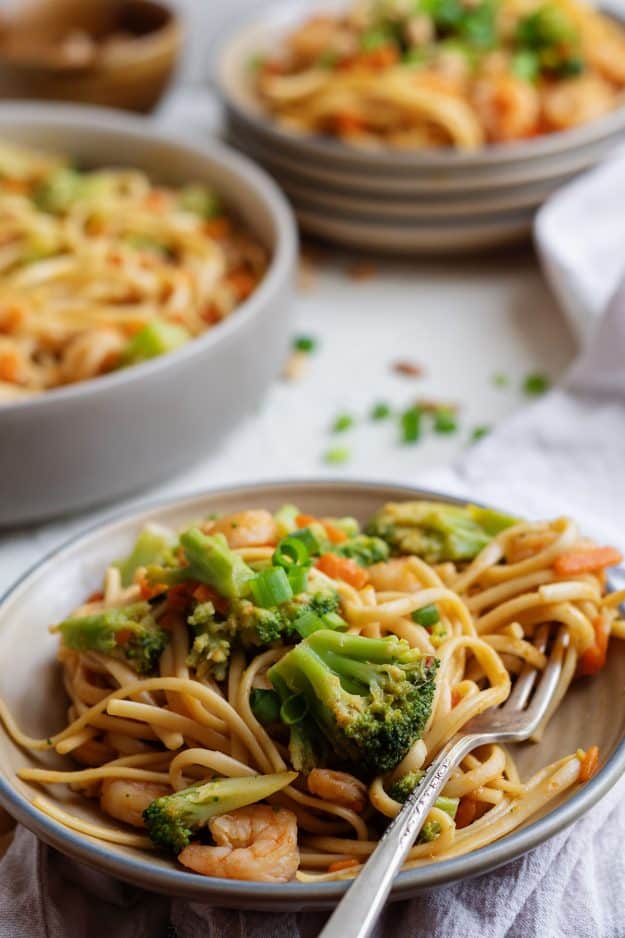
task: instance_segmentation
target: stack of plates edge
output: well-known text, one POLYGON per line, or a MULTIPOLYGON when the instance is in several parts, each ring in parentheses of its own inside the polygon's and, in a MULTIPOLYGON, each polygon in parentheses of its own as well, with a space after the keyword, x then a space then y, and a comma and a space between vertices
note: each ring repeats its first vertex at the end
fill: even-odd
POLYGON ((536 210, 552 192, 581 172, 595 165, 625 138, 625 106, 603 118, 569 131, 467 153, 450 150, 412 151, 355 148, 334 140, 292 133, 265 115, 253 92, 249 62, 260 53, 275 50, 284 34, 312 13, 345 8, 346 0, 304 0, 297 4, 272 6, 263 18, 243 27, 224 45, 218 65, 217 83, 224 105, 228 140, 266 169, 274 177, 290 199, 303 230, 342 245, 387 253, 438 254, 453 251, 477 251, 522 240, 529 235, 536 210))

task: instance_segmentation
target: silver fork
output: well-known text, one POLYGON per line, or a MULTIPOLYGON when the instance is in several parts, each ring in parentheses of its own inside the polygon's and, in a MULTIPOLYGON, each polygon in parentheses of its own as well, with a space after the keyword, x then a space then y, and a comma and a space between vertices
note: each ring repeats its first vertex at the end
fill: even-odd
MULTIPOLYGON (((531 737, 541 723, 557 687, 568 642, 568 632, 562 627, 558 632, 545 668, 542 672, 526 664, 520 673, 507 700, 499 707, 490 709, 469 722, 460 733, 451 738, 434 760, 420 783, 409 796, 400 812, 385 832, 378 845, 320 933, 319 938, 367 938, 380 915, 393 883, 426 818, 453 770, 473 749, 491 743, 519 743, 531 737)), ((549 626, 542 626, 536 633, 534 644, 540 651, 546 651, 549 635, 549 626)))

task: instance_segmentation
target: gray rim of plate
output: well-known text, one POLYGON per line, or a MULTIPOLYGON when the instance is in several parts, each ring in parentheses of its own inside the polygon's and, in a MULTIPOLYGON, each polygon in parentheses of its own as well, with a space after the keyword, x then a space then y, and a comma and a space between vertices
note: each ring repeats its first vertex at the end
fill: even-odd
POLYGON ((72 104, 38 104, 7 101, 0 106, 0 139, 5 118, 13 124, 34 125, 55 123, 94 126, 99 130, 124 133, 136 137, 138 145, 145 146, 147 142, 158 142, 192 151, 228 166, 253 186, 271 211, 275 227, 275 243, 266 274, 253 294, 236 308, 235 314, 182 347, 165 355, 120 371, 103 375, 68 386, 52 389, 32 398, 0 405, 0 414, 19 409, 41 410, 78 396, 87 396, 101 392, 114 385, 120 385, 139 380, 150 373, 166 367, 171 359, 178 361, 192 357, 243 327, 246 321, 254 316, 278 283, 283 279, 293 260, 298 242, 297 228, 290 206, 279 187, 264 169, 247 157, 213 137, 204 141, 190 133, 175 131, 153 124, 150 118, 109 109, 72 104))
MULTIPOLYGON (((176 869, 162 870, 145 861, 113 856, 110 852, 45 815, 16 793, 6 781, 0 778, 0 802, 17 819, 47 843, 85 863, 149 890, 210 901, 220 900, 221 907, 237 907, 237 900, 241 900, 245 908, 329 907, 342 897, 351 882, 266 884, 196 876, 176 869)), ((417 892, 483 874, 520 856, 550 838, 569 825, 597 803, 625 773, 625 737, 594 778, 556 809, 529 825, 487 846, 466 855, 401 873, 397 878, 390 898, 396 900, 409 897, 417 892)), ((347 493, 357 490, 400 498, 413 497, 431 498, 457 504, 465 504, 466 500, 434 491, 379 481, 347 481, 343 479, 294 479, 235 485, 202 490, 190 495, 143 503, 132 510, 114 514, 102 523, 93 525, 68 539, 30 567, 0 599, 0 610, 15 592, 28 587, 30 577, 42 573, 59 555, 92 535, 165 507, 191 505, 199 499, 239 493, 243 496, 288 488, 292 491, 343 489, 347 493)))
MULTIPOLYGON (((229 33, 222 47, 214 74, 215 83, 222 98, 238 117, 252 128, 274 137, 275 141, 288 147, 305 148, 319 157, 355 165, 383 168, 385 163, 391 164, 388 168, 414 170, 421 168, 469 168, 479 165, 491 166, 555 154, 593 142, 611 133, 625 128, 625 103, 605 115, 577 127, 542 135, 528 142, 513 141, 508 143, 490 144, 474 152, 455 151, 445 152, 432 148, 425 150, 399 151, 388 148, 377 150, 362 150, 321 135, 290 132, 261 111, 257 113, 234 98, 224 80, 225 64, 237 41, 247 31, 265 26, 271 30, 292 8, 292 2, 272 8, 270 15, 250 20, 229 33)), ((300 13, 310 14, 318 4, 306 2, 298 5, 299 14, 288 17, 293 25, 302 20, 300 13)), ((604 13, 622 23, 624 18, 612 1, 600 4, 604 13)))

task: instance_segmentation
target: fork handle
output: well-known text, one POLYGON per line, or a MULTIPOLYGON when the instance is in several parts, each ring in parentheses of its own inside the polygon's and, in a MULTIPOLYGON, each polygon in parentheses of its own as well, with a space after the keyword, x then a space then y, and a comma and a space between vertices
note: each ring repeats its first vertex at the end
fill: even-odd
POLYGON ((318 938, 368 938, 382 910, 395 878, 415 840, 427 816, 448 779, 451 772, 468 753, 482 742, 478 734, 452 737, 432 763, 421 782, 410 794, 401 811, 385 831, 376 848, 348 890, 321 932, 318 938))

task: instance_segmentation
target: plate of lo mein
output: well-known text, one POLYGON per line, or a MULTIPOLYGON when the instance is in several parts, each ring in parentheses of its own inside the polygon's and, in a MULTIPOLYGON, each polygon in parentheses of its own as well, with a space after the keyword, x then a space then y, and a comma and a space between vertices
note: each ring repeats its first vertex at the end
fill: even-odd
POLYGON ((444 162, 452 154, 472 155, 472 162, 554 152, 591 140, 621 125, 625 85, 625 32, 619 21, 578 0, 357 0, 350 2, 305 3, 294 11, 283 8, 239 33, 224 51, 220 73, 226 96, 238 115, 281 133, 283 140, 335 158, 408 164, 419 156, 444 162))
POLYGON ((534 631, 545 623, 568 628, 570 643, 558 691, 546 721, 532 741, 517 747, 487 746, 472 753, 457 768, 421 832, 395 885, 394 898, 492 869, 542 842, 587 810, 613 785, 625 767, 625 722, 622 593, 609 590, 609 570, 622 560, 617 549, 591 540, 570 517, 526 521, 511 506, 503 511, 409 488, 361 483, 312 483, 251 485, 167 503, 92 530, 50 555, 11 589, 0 608, 0 656, 7 663, 0 678, 0 802, 38 836, 75 858, 148 888, 241 907, 278 908, 332 905, 358 871, 440 747, 474 716, 505 701, 524 664, 542 668, 546 660, 531 642, 534 631))

